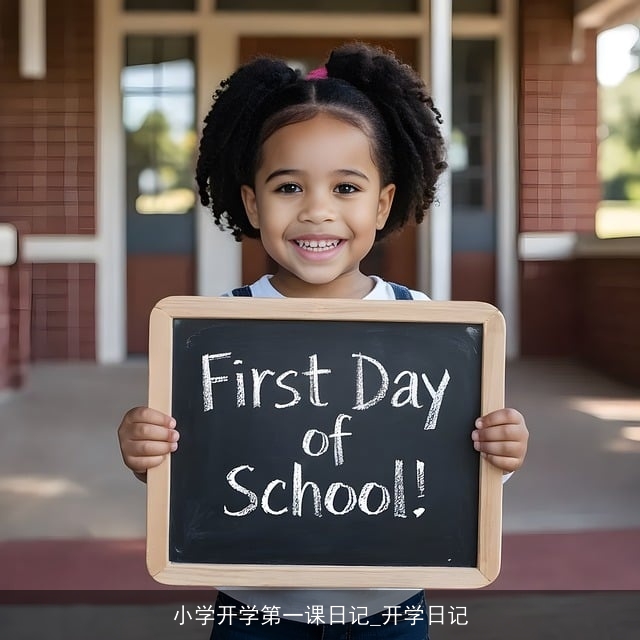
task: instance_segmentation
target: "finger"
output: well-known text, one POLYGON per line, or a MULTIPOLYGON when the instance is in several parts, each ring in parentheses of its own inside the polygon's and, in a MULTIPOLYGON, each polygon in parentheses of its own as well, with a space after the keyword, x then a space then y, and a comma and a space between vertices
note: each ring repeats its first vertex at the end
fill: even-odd
POLYGON ((137 422, 146 422, 150 424, 156 424, 163 427, 167 427, 169 429, 173 429, 176 425, 175 418, 150 407, 140 407, 140 411, 137 415, 138 419, 137 422))
POLYGON ((172 452, 176 450, 179 444, 175 443, 152 441, 131 441, 128 445, 125 452, 125 457, 130 458, 140 458, 162 456, 172 452))
POLYGON ((148 469, 155 467, 161 464, 166 456, 154 456, 142 457, 131 459, 125 459, 126 466, 136 473, 145 474, 148 469))
POLYGON ((481 417, 476 420, 476 427, 481 429, 484 428, 504 424, 524 424, 524 418, 517 410, 510 408, 504 408, 489 413, 481 417))
POLYGON ((492 455, 483 453, 482 456, 494 466, 504 471, 510 472, 518 470, 522 466, 523 460, 519 458, 492 455))
POLYGON ((137 407, 128 412, 127 417, 127 421, 131 423, 142 423, 153 424, 167 428, 175 428, 176 422, 173 417, 155 409, 148 407, 137 407))
POLYGON ((517 442, 526 441, 527 437, 526 431, 521 424, 501 424, 493 426, 478 428, 472 432, 472 439, 475 441, 512 441, 517 442))
POLYGON ((179 440, 180 434, 175 428, 171 429, 163 426, 159 426, 156 424, 142 423, 138 423, 134 425, 129 434, 129 440, 134 441, 176 442, 179 440))
POLYGON ((474 448, 479 451, 488 455, 517 458, 521 457, 523 450, 522 446, 516 442, 506 442, 474 442, 474 448))

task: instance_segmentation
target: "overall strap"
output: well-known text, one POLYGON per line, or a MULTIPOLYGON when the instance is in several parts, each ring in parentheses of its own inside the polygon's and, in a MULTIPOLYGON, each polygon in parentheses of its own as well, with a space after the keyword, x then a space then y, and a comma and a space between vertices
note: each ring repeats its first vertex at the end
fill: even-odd
POLYGON ((407 287, 391 282, 387 283, 392 287, 396 300, 413 300, 413 297, 410 291, 407 287))
POLYGON ((252 293, 249 285, 238 288, 232 290, 232 296, 239 297, 252 297, 252 293))

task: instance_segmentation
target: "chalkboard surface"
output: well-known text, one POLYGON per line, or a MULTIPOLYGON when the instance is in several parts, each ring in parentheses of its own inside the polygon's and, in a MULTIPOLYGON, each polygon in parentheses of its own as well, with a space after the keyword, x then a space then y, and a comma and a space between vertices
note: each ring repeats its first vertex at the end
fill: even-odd
POLYGON ((475 418, 502 404, 504 366, 504 334, 502 318, 495 308, 479 303, 400 302, 174 298, 159 302, 151 317, 150 404, 175 416, 181 436, 178 451, 149 476, 148 565, 153 576, 162 582, 223 586, 481 586, 493 580, 499 569, 501 481, 498 474, 475 453, 470 436, 475 418))

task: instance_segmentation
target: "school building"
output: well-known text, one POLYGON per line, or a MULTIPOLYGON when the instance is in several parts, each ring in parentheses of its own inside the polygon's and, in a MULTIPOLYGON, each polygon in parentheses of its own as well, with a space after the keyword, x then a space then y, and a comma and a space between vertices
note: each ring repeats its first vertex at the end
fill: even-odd
POLYGON ((216 228, 194 194, 193 174, 199 129, 217 83, 257 52, 283 56, 304 71, 319 65, 331 47, 354 38, 383 44, 420 71, 444 116, 450 167, 428 221, 378 246, 363 266, 371 272, 425 291, 436 298, 485 300, 499 306, 507 319, 509 356, 569 356, 584 359, 610 375, 640 385, 640 240, 595 241, 595 215, 601 194, 597 171, 598 117, 595 44, 597 32, 640 17, 638 0, 234 0, 2 0, 0 12, 0 388, 20 386, 31 362, 61 359, 115 363, 146 351, 148 313, 155 302, 168 295, 216 295, 269 271, 269 261, 255 240, 240 244, 216 228))

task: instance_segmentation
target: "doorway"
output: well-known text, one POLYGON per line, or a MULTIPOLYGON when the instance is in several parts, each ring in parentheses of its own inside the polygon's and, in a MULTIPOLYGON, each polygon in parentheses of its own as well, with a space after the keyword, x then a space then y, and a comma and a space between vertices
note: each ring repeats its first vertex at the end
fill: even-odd
POLYGON ((125 39, 124 65, 121 73, 122 115, 125 134, 126 178, 126 225, 127 351, 129 355, 146 354, 148 350, 148 326, 151 309, 160 299, 173 295, 194 295, 195 251, 194 226, 195 194, 193 186, 193 162, 196 146, 195 117, 195 39, 191 36, 149 35, 128 35, 125 39))
MULTIPOLYGON (((193 235, 174 234, 195 245, 188 256, 183 249, 165 254, 148 235, 149 246, 139 253, 126 247, 124 204, 133 201, 126 193, 125 139, 127 132, 122 122, 122 70, 126 66, 124 40, 128 37, 191 38, 194 45, 192 60, 195 66, 194 137, 210 105, 212 87, 235 71, 240 60, 261 51, 294 59, 305 53, 313 57, 308 66, 320 66, 332 46, 355 37, 394 49, 400 57, 426 74, 430 23, 429 2, 371 2, 371 8, 355 17, 344 12, 344 2, 321 3, 340 10, 302 11, 299 2, 224 1, 171 2, 176 11, 168 10, 165 0, 133 2, 96 1, 98 35, 96 95, 100 144, 97 155, 100 182, 96 204, 101 241, 107 249, 96 273, 99 321, 96 326, 97 351, 100 362, 120 362, 130 353, 146 352, 147 312, 159 298, 176 292, 217 295, 267 272, 265 256, 237 242, 214 226, 207 211, 198 205, 192 213, 193 235), (150 262, 155 254, 157 269, 150 262), (175 275, 179 283, 169 284, 175 275), (140 271, 137 262, 146 263, 140 271)), ((454 53, 454 60, 486 61, 490 54, 480 41, 492 40, 496 74, 493 78, 495 118, 489 122, 483 120, 493 109, 478 110, 475 89, 463 97, 476 102, 463 112, 454 110, 454 123, 464 136, 460 148, 463 156, 456 181, 466 181, 467 187, 454 194, 454 219, 456 207, 464 214, 452 222, 465 230, 466 238, 454 231, 453 296, 467 298, 472 284, 475 298, 496 299, 511 325, 517 327, 517 262, 515 258, 516 178, 516 152, 514 140, 516 77, 516 2, 505 0, 499 3, 454 2, 452 26, 455 50, 457 40, 474 41, 479 47, 454 53), (477 186, 478 148, 491 177, 480 191, 477 186), (481 141, 467 125, 478 126, 478 116, 489 127, 481 141), (492 252, 485 240, 492 238, 496 248, 492 252), (475 236, 476 223, 484 228, 475 236)), ((430 242, 423 223, 421 230, 408 229, 402 234, 386 240, 370 256, 365 270, 388 278, 429 291, 428 255, 430 242)), ((486 66, 482 82, 492 80, 486 66)), ((172 215, 188 221, 189 213, 172 215)), ((509 341, 514 341, 518 331, 511 331, 509 341)), ((173 231, 162 234, 173 238, 173 231)))
POLYGON ((476 300, 497 304, 496 283, 497 188, 496 183, 496 44, 492 39, 454 39, 452 50, 453 87, 452 114, 452 133, 448 153, 448 161, 452 175, 452 300, 476 300))

